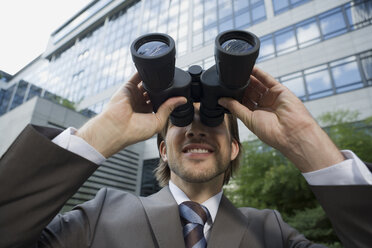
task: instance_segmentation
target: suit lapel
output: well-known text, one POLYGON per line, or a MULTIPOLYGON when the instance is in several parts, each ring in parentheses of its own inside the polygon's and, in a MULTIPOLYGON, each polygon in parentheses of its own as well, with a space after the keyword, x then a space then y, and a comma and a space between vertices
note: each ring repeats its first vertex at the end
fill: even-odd
POLYGON ((158 243, 159 248, 163 248, 176 247, 184 248, 184 242, 182 230, 182 226, 180 220, 178 206, 176 202, 171 194, 168 185, 155 194, 145 198, 140 198, 143 205, 156 239, 158 243))
POLYGON ((243 237, 247 230, 248 224, 244 215, 224 196, 222 196, 220 204, 211 232, 208 242, 208 247, 229 247, 233 248, 238 247, 243 237))

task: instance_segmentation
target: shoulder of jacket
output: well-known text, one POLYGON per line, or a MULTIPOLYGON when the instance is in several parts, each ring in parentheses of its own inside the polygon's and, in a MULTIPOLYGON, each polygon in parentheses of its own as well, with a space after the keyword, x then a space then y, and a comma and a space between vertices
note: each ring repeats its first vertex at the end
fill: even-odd
POLYGON ((244 215, 251 218, 253 216, 256 218, 269 218, 276 217, 278 213, 276 210, 270 209, 258 209, 250 207, 242 207, 237 209, 244 215))

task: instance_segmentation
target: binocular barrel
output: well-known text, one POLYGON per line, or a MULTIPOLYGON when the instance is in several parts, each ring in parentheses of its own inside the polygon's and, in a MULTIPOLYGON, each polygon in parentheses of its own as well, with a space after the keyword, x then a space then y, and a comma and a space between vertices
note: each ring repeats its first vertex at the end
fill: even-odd
POLYGON ((202 123, 211 127, 217 126, 222 123, 224 117, 224 113, 228 111, 218 104, 219 97, 232 97, 240 102, 249 83, 250 75, 258 55, 260 44, 259 39, 253 34, 249 32, 237 30, 231 30, 219 34, 215 40, 215 58, 216 64, 210 68, 204 71, 200 66, 191 66, 187 72, 175 67, 175 55, 176 53, 174 40, 169 36, 165 34, 156 33, 144 35, 138 38, 132 43, 131 48, 132 57, 136 67, 143 81, 144 88, 147 92, 152 103, 154 112, 156 112, 160 105, 170 97, 179 96, 183 96, 188 99, 187 103, 176 108, 171 114, 170 119, 173 124, 177 126, 186 126, 192 122, 194 115, 194 111, 193 102, 200 102, 200 118, 202 123))
POLYGON ((163 90, 171 86, 174 77, 175 65, 175 56, 176 54, 174 41, 169 35, 155 33, 154 34, 144 35, 136 39, 131 46, 131 54, 136 67, 146 87, 146 90, 158 92, 163 90))

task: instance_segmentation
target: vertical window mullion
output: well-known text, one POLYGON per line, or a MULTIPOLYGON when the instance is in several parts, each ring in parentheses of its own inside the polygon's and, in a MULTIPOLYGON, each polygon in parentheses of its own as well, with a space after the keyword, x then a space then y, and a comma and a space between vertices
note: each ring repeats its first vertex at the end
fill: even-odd
POLYGON ((309 99, 309 93, 307 88, 307 84, 304 73, 304 70, 301 70, 301 74, 303 81, 305 93, 305 101, 308 101, 309 99))
POLYGON ((330 63, 326 63, 327 65, 327 70, 330 77, 332 89, 333 95, 335 95, 337 93, 336 88, 336 84, 331 70, 330 63))
POLYGON ((363 86, 366 87, 368 86, 368 81, 364 71, 362 63, 360 58, 360 54, 356 56, 356 64, 357 62, 359 72, 361 76, 363 82, 363 86))

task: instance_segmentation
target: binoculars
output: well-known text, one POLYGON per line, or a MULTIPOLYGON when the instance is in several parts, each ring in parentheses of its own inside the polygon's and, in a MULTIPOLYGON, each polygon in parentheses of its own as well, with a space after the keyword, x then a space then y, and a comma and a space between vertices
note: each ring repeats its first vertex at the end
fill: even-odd
POLYGON ((173 125, 180 126, 186 126, 192 122, 194 117, 194 111, 193 102, 200 102, 200 109, 199 113, 201 122, 206 126, 213 127, 220 125, 224 119, 224 114, 229 112, 218 103, 218 99, 222 97, 231 97, 241 102, 245 91, 250 81, 250 75, 259 53, 260 42, 256 35, 249 32, 238 30, 231 30, 219 34, 215 40, 215 65, 204 71, 199 65, 193 65, 189 67, 188 71, 175 67, 175 57, 176 53, 174 40, 166 34, 157 33, 147 34, 136 39, 131 45, 131 50, 132 58, 139 74, 143 82, 143 87, 147 92, 153 107, 155 113, 161 104, 171 97, 180 96, 185 96, 188 102, 178 107, 170 114, 170 119, 173 125))

